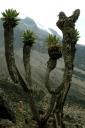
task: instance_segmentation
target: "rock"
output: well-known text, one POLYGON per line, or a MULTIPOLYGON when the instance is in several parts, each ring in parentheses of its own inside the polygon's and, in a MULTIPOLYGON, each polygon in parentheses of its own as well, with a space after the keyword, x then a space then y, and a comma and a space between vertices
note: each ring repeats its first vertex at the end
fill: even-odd
POLYGON ((6 119, 2 119, 0 122, 0 128, 11 128, 13 125, 14 124, 10 121, 6 119))
POLYGON ((9 104, 7 100, 7 97, 5 93, 1 88, 0 91, 0 118, 3 119, 8 119, 13 122, 17 122, 16 121, 15 115, 9 104))
POLYGON ((75 123, 77 121, 74 119, 75 118, 70 115, 66 114, 64 116, 64 120, 70 123, 75 123))
POLYGON ((84 127, 80 124, 71 123, 65 122, 65 128, 82 128, 84 127))

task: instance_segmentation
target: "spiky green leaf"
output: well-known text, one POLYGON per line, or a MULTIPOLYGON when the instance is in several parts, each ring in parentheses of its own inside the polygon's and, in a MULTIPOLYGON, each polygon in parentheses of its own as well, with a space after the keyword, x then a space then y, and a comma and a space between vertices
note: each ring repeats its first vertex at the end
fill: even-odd
POLYGON ((23 42, 25 45, 29 45, 32 46, 35 42, 36 37, 33 31, 29 30, 27 30, 23 32, 23 37, 22 35, 23 41, 23 42))
POLYGON ((17 18, 19 14, 16 10, 10 9, 6 9, 5 12, 2 12, 2 16, 4 17, 1 18, 3 22, 4 27, 5 26, 10 25, 10 26, 15 27, 18 23, 20 20, 21 19, 17 18))
POLYGON ((57 36, 56 38, 56 35, 49 34, 49 35, 46 40, 47 44, 48 42, 48 47, 51 47, 55 45, 59 45, 60 44, 60 40, 57 36))

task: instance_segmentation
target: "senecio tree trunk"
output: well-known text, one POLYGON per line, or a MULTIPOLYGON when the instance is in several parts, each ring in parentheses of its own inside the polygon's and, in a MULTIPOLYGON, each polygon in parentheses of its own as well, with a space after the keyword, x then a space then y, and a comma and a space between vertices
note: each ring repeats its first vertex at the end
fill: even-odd
POLYGON ((13 42, 13 38, 14 32, 13 27, 12 27, 9 25, 5 26, 4 25, 4 30, 5 44, 5 55, 8 69, 10 75, 13 81, 17 83, 19 82, 18 79, 16 71, 15 61, 14 56, 13 42))
POLYGON ((18 70, 15 62, 14 53, 13 40, 14 42, 14 29, 17 24, 18 24, 19 20, 19 19, 16 17, 20 14, 16 12, 18 11, 11 9, 7 9, 9 10, 4 10, 6 11, 2 13, 3 17, 2 18, 4 30, 4 34, 5 48, 5 54, 7 66, 9 73, 10 76, 13 81, 13 82, 17 83, 21 83, 20 84, 25 92, 28 92, 28 89, 26 84, 18 70))
POLYGON ((32 84, 31 71, 30 60, 31 46, 24 44, 23 51, 23 60, 25 71, 27 84, 29 89, 29 95, 28 93, 29 98, 28 96, 29 102, 29 103, 33 116, 34 119, 39 123, 40 118, 39 113, 37 109, 35 101, 33 95, 32 84))
POLYGON ((31 76, 31 72, 30 59, 30 55, 32 46, 35 42, 35 37, 34 33, 30 30, 26 30, 23 34, 23 44, 24 42, 23 51, 23 61, 26 75, 26 80, 29 84, 30 87, 32 87, 32 81, 31 76))
POLYGON ((51 49, 53 49, 48 52, 53 54, 49 54, 50 57, 48 62, 47 65, 46 79, 45 83, 46 87, 48 90, 48 91, 51 95, 51 100, 49 109, 45 116, 43 118, 44 121, 48 120, 50 117, 51 113, 53 113, 55 122, 54 128, 65 128, 65 124, 63 122, 63 109, 64 105, 68 92, 70 88, 72 77, 73 70, 74 64, 75 53, 76 49, 75 46, 77 42, 79 37, 79 33, 78 32, 75 28, 75 23, 77 20, 79 16, 80 12, 80 10, 78 9, 76 10, 75 10, 72 16, 68 17, 63 13, 65 12, 60 12, 59 15, 59 19, 57 23, 56 23, 60 30, 62 31, 63 35, 63 40, 62 44, 63 42, 62 52, 64 60, 65 66, 64 71, 63 80, 58 88, 57 87, 55 91, 52 91, 50 87, 48 81, 49 83, 49 77, 50 73, 54 68, 55 70, 57 59, 60 59, 56 57, 55 56, 55 49, 51 48, 51 49), (54 52, 51 52, 52 51, 54 52))
MULTIPOLYGON (((75 23, 79 17, 80 11, 79 9, 78 9, 74 11, 72 16, 68 17, 62 12, 59 13, 59 19, 57 23, 56 24, 63 34, 63 42, 62 53, 61 55, 60 45, 55 43, 54 42, 56 42, 56 37, 54 36, 55 37, 50 36, 50 40, 53 41, 53 43, 48 49, 49 59, 47 63, 46 77, 45 82, 45 86, 50 94, 51 95, 51 99, 49 107, 47 111, 41 116, 38 109, 37 108, 33 97, 32 82, 31 75, 30 56, 31 49, 34 39, 35 38, 31 35, 33 34, 32 32, 27 30, 24 34, 23 37, 23 41, 24 45, 23 50, 23 60, 25 69, 26 77, 26 81, 23 79, 16 66, 14 57, 13 40, 13 27, 17 25, 16 22, 12 22, 12 20, 14 21, 18 21, 13 18, 14 17, 9 17, 9 14, 7 19, 6 20, 7 16, 4 12, 3 15, 4 17, 1 19, 5 22, 3 24, 4 28, 5 46, 5 53, 7 64, 8 69, 11 77, 14 82, 19 82, 28 96, 29 97, 30 107, 34 118, 37 123, 37 127, 40 128, 47 128, 49 127, 47 121, 48 123, 49 118, 53 115, 54 120, 53 123, 52 127, 55 128, 65 128, 65 126, 63 122, 63 109, 64 105, 68 92, 70 88, 72 77, 73 70, 74 64, 75 53, 76 49, 75 46, 77 41, 79 37, 78 31, 75 28, 75 23), (62 55, 63 54, 64 61, 65 65, 64 71, 63 80, 59 86, 54 90, 51 89, 49 85, 49 79, 51 71, 55 69, 57 62, 57 61, 62 55), (11 20, 9 19, 12 18, 11 20)), ((11 16, 13 15, 14 11, 12 10, 6 10, 6 13, 12 14, 11 16), (13 13, 10 12, 12 11, 13 13)), ((17 15, 15 10, 15 14, 14 16, 15 18, 18 14, 17 12, 17 15)))
POLYGON ((59 42, 60 42, 59 38, 58 38, 54 35, 49 34, 48 39, 47 37, 48 48, 49 60, 47 62, 46 78, 45 79, 45 86, 50 94, 52 90, 51 89, 49 85, 49 78, 51 71, 52 71, 56 68, 57 60, 62 57, 61 46, 59 42))
POLYGON ((73 70, 74 64, 73 65, 74 61, 76 48, 75 47, 77 40, 78 42, 79 35, 78 31, 75 28, 75 23, 77 20, 79 16, 80 12, 80 10, 78 9, 74 11, 72 16, 68 17, 63 13, 65 12, 60 12, 59 15, 59 19, 57 23, 56 23, 59 29, 62 31, 63 35, 63 54, 65 66, 64 70, 63 83, 62 81, 63 87, 63 89, 61 91, 61 96, 59 100, 58 98, 56 109, 57 110, 55 110, 58 123, 57 122, 57 127, 63 128, 64 127, 63 122, 63 108, 66 98, 68 92, 70 88, 72 77, 73 70), (59 102, 61 103, 58 104, 58 102, 59 102))
POLYGON ((14 41, 13 35, 14 37, 14 28, 10 25, 4 25, 4 33, 5 47, 5 54, 7 66, 9 73, 10 76, 14 83, 20 83, 24 91, 27 92, 28 90, 26 84, 23 79, 17 68, 15 61, 14 54, 13 39, 14 41))
POLYGON ((31 72, 30 59, 31 47, 28 45, 24 44, 23 51, 23 61, 25 69, 26 75, 26 79, 28 82, 30 87, 32 87, 32 81, 31 76, 31 72))
POLYGON ((17 74, 15 62, 14 55, 13 41, 14 39, 14 28, 18 23, 19 19, 17 19, 17 17, 19 13, 16 12, 18 11, 11 9, 7 9, 9 10, 4 10, 6 11, 2 13, 3 17, 2 18, 4 30, 4 34, 5 46, 5 53, 6 61, 9 73, 13 81, 17 83, 18 81, 19 83, 18 79, 18 75, 17 74))
POLYGON ((26 30, 23 34, 23 44, 24 42, 23 50, 23 60, 25 71, 27 86, 29 88, 29 92, 28 97, 29 95, 28 99, 29 97, 29 103, 31 111, 32 111, 33 117, 39 124, 40 120, 40 116, 36 106, 35 101, 33 95, 32 83, 31 72, 30 58, 31 50, 33 43, 35 43, 35 38, 34 33, 30 30, 26 30))

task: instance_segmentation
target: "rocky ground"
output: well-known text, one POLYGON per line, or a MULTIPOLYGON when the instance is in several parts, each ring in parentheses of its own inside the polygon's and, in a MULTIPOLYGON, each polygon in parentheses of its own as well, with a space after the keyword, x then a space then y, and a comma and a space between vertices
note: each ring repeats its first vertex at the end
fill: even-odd
MULTIPOLYGON (((18 86, 20 85, 14 85, 13 83, 6 81, 0 80, 0 87, 4 92, 6 95, 6 99, 8 102, 11 108, 15 113, 16 119, 16 124, 14 124, 10 121, 8 120, 0 119, 0 128, 37 128, 37 126, 36 122, 32 120, 32 116, 29 106, 29 102, 28 98, 24 92, 23 91, 21 87, 18 86), (27 122, 24 120, 27 119, 27 122)), ((66 125, 66 128, 85 128, 85 109, 81 104, 81 106, 77 104, 72 103, 68 104, 70 103, 67 101, 64 108, 64 121, 66 125)), ((41 92, 35 94, 35 100, 37 101, 38 105, 38 107, 42 105, 46 99, 44 99, 44 95, 46 97, 44 92, 43 92, 41 97, 39 98, 38 98, 41 93, 41 92), (42 103, 41 101, 42 99, 42 103)), ((47 95, 47 101, 48 99, 49 95, 48 97, 47 95)), ((44 105, 47 106, 47 104, 44 105)))
MULTIPOLYGON (((23 92, 22 88, 18 85, 13 84, 13 83, 11 80, 7 71, 6 63, 2 53, 0 55, 0 61, 1 59, 0 66, 0 88, 5 92, 7 99, 11 107, 15 113, 16 117, 16 124, 13 124, 11 121, 5 120, 0 119, 0 128, 32 128, 36 128, 36 122, 31 119, 32 115, 29 106, 29 100, 25 93, 23 92), (28 124, 25 123, 25 118, 28 118, 28 124), (3 123, 3 127, 1 127, 2 125, 3 123), (8 127, 7 126, 8 124, 8 127)), ((68 95, 66 103, 64 109, 64 120, 67 127, 65 128, 85 128, 85 85, 85 71, 80 70, 82 69, 75 68, 72 80, 72 85, 68 95)), ((48 59, 48 55, 43 53, 40 53, 36 51, 32 51, 31 56, 32 75, 34 90, 35 90, 34 95, 36 102, 37 100, 38 107, 39 107, 43 104, 44 98, 45 94, 47 93, 44 84, 46 68, 46 64, 48 59)), ((64 64, 62 59, 60 59, 57 63, 57 67, 51 74, 50 79, 50 83, 49 83, 52 88, 56 88, 61 82, 63 76, 63 72, 64 64)), ((17 52, 15 57, 16 59, 17 66, 19 70, 23 77, 26 75, 24 75, 24 71, 23 64, 21 58, 22 58, 22 54, 21 50, 17 52)), ((49 101, 50 97, 48 94, 48 99, 49 101)))

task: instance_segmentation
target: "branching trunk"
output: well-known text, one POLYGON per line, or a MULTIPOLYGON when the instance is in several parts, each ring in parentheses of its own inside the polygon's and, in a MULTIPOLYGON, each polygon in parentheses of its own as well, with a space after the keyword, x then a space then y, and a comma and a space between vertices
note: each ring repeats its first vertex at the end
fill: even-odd
POLYGON ((28 89, 24 80, 23 79, 16 66, 14 55, 13 41, 13 37, 14 33, 13 28, 11 26, 8 26, 4 27, 4 33, 5 47, 5 54, 7 66, 9 73, 10 76, 12 80, 16 83, 20 83, 20 84, 25 92, 28 92, 28 89))
POLYGON ((64 49, 63 53, 64 51, 63 55, 64 53, 65 68, 63 79, 64 84, 64 88, 63 92, 62 103, 64 107, 65 100, 67 95, 70 88, 72 78, 73 70, 73 64, 74 66, 73 62, 74 64, 75 52, 75 45, 71 44, 73 43, 64 42, 64 49))
POLYGON ((35 114, 35 119, 39 122, 38 112, 37 114, 36 109, 36 108, 34 104, 35 104, 33 100, 32 91, 29 87, 28 89, 28 85, 24 80, 18 70, 16 66, 14 55, 13 40, 13 28, 12 28, 8 26, 8 28, 7 26, 4 30, 5 42, 5 53, 7 65, 9 73, 11 78, 15 83, 19 83, 22 87, 25 92, 27 93, 28 97, 30 97, 29 100, 30 100, 30 104, 33 114, 34 116, 35 114))
POLYGON ((52 91, 49 85, 49 79, 51 71, 55 69, 57 61, 58 60, 54 60, 50 58, 49 59, 47 63, 47 66, 45 79, 45 86, 50 94, 51 94, 51 90, 52 91))
POLYGON ((57 61, 57 59, 54 59, 54 60, 50 58, 49 59, 47 63, 47 67, 45 81, 45 86, 50 94, 51 94, 51 99, 49 108, 46 114, 43 118, 46 122, 49 118, 50 114, 51 114, 54 107, 55 101, 55 95, 51 89, 49 85, 49 78, 51 71, 55 69, 57 61))
POLYGON ((26 76, 26 80, 28 83, 30 88, 32 88, 32 83, 31 72, 30 59, 31 47, 28 45, 24 45, 23 50, 23 61, 25 69, 26 76))
POLYGON ((76 10, 72 16, 70 17, 66 17, 66 16, 62 11, 59 15, 59 21, 57 22, 57 26, 59 27, 63 34, 63 54, 65 66, 63 80, 63 89, 59 92, 61 93, 61 97, 57 100, 55 111, 56 112, 57 122, 58 126, 56 127, 64 128, 63 119, 63 109, 64 105, 68 92, 70 88, 72 78, 73 68, 73 64, 75 56, 75 45, 77 41, 77 33, 75 29, 75 23, 78 18, 80 11, 81 10, 76 10))
POLYGON ((13 34, 14 36, 13 28, 9 26, 8 25, 5 29, 4 27, 4 35, 5 39, 4 37, 5 41, 5 54, 7 66, 11 79, 15 82, 18 83, 19 81, 17 74, 15 63, 14 55, 13 42, 13 34))
POLYGON ((36 121, 36 118, 38 122, 40 122, 40 118, 39 113, 37 109, 33 95, 32 84, 31 71, 30 61, 30 57, 31 47, 27 45, 24 45, 23 50, 23 61, 26 75, 26 79, 28 87, 30 91, 29 92, 29 103, 33 116, 35 119, 36 121))
MULTIPOLYGON (((46 113, 43 117, 43 119, 42 117, 43 122, 47 122, 47 121, 49 118, 52 112, 53 114, 54 112, 54 117, 56 117, 56 113, 55 115, 56 111, 55 113, 56 109, 56 106, 58 106, 60 102, 59 99, 61 96, 61 91, 63 88, 63 82, 58 88, 57 87, 55 91, 51 90, 50 86, 49 85, 49 77, 52 70, 55 69, 57 60, 56 59, 54 60, 50 58, 47 63, 47 67, 45 81, 45 86, 50 94, 51 94, 51 99, 49 107, 46 113)), ((57 119, 59 118, 56 118, 57 122, 55 122, 55 126, 53 127, 57 126, 55 127, 57 128, 58 124, 58 120, 57 119)))
MULTIPOLYGON (((45 86, 50 94, 51 94, 51 99, 49 107, 47 111, 43 117, 43 119, 42 117, 43 122, 47 122, 52 113, 54 113, 55 116, 55 114, 56 104, 61 95, 61 93, 60 93, 63 87, 63 84, 60 85, 55 91, 51 90, 50 86, 49 85, 49 79, 50 73, 56 66, 56 64, 57 60, 52 60, 51 57, 47 63, 47 70, 46 75, 45 79, 46 77, 45 82, 45 86)), ((55 123, 54 127, 57 127, 57 122, 53 121, 55 122, 54 125, 55 123)))
POLYGON ((34 118, 37 122, 39 126, 39 128, 46 128, 47 122, 52 112, 53 115, 54 113, 54 121, 55 119, 54 127, 57 128, 65 128, 64 124, 63 123, 63 108, 68 92, 70 88, 72 78, 73 68, 73 64, 75 56, 75 45, 77 41, 77 32, 75 29, 75 23, 79 16, 80 12, 80 10, 79 9, 75 10, 72 16, 68 17, 62 11, 59 15, 59 21, 57 22, 57 26, 59 27, 63 34, 63 54, 65 66, 63 78, 63 80, 61 84, 55 91, 51 90, 50 86, 49 85, 49 77, 51 72, 56 66, 57 59, 52 59, 51 57, 47 63, 46 77, 45 82, 45 86, 50 94, 51 94, 51 100, 49 108, 43 117, 41 119, 39 113, 36 106, 35 101, 33 97, 32 82, 31 73, 30 58, 31 46, 25 45, 24 44, 23 53, 23 59, 26 75, 26 81, 23 79, 16 66, 15 60, 14 58, 13 39, 13 27, 9 26, 11 25, 5 26, 4 27, 5 46, 5 53, 8 70, 10 75, 12 79, 15 83, 19 83, 27 94, 29 98, 29 102, 32 113, 34 118))

